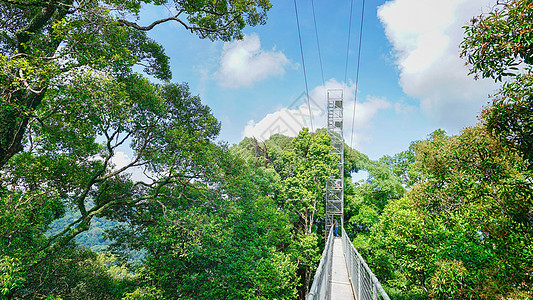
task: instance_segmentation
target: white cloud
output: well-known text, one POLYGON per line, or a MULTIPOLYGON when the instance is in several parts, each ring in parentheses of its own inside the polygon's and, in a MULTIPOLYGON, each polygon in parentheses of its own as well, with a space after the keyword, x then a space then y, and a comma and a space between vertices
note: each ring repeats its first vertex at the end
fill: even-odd
POLYGON ((407 115, 415 113, 417 109, 416 107, 408 105, 404 103, 403 103, 398 102, 394 104, 394 109, 396 114, 400 114, 407 115))
POLYGON ((300 118, 299 111, 286 108, 266 115, 263 119, 256 123, 253 119, 249 121, 243 131, 243 135, 249 137, 255 137, 260 140, 265 140, 275 134, 281 134, 292 137, 296 136, 301 128, 305 127, 305 119, 300 118))
MULTIPOLYGON (((118 170, 126 166, 132 162, 132 159, 125 153, 121 151, 116 151, 110 161, 113 172, 114 171, 118 170)), ((149 183, 153 181, 145 175, 141 167, 130 167, 123 172, 129 174, 133 181, 141 181, 149 183)))
MULTIPOLYGON (((366 133, 372 126, 372 122, 379 112, 383 110, 393 108, 392 104, 383 98, 369 97, 363 100, 358 99, 356 105, 354 98, 355 84, 346 85, 338 82, 334 79, 329 79, 324 86, 318 86, 311 90, 310 95, 310 100, 312 115, 313 128, 325 128, 327 121, 326 108, 327 104, 326 93, 327 89, 343 89, 343 93, 344 135, 346 142, 351 143, 351 132, 353 120, 352 115, 353 115, 354 103, 356 106, 356 114, 354 126, 355 134, 355 143, 356 147, 362 141, 370 141, 371 137, 366 133)), ((303 127, 310 127, 309 108, 305 94, 302 94, 287 107, 283 107, 272 113, 266 115, 264 118, 257 122, 250 120, 244 129, 243 136, 250 137, 255 137, 260 140, 266 140, 272 135, 278 133, 289 136, 296 136, 303 127)))
POLYGON ((257 34, 245 35, 243 40, 235 41, 231 43, 225 43, 223 47, 223 51, 220 62, 220 68, 215 75, 221 86, 232 88, 249 87, 254 83, 274 75, 280 75, 284 74, 286 66, 290 65, 290 61, 282 52, 273 50, 269 51, 262 50, 260 40, 257 34))
POLYGON ((489 80, 481 80, 475 81, 472 76, 468 76, 468 69, 465 65, 465 61, 459 57, 460 43, 463 38, 463 27, 473 17, 487 10, 494 1, 484 0, 475 1, 467 0, 394 0, 386 3, 379 8, 378 15, 385 28, 386 34, 393 46, 396 57, 396 62, 400 71, 400 84, 406 94, 412 97, 419 99, 422 112, 437 125, 452 131, 456 131, 464 127, 475 123, 477 115, 481 108, 488 100, 487 95, 497 88, 496 84, 489 80))
POLYGON ((113 168, 113 170, 117 170, 131 163, 131 160, 128 155, 121 151, 117 151, 111 159, 111 163, 113 168))

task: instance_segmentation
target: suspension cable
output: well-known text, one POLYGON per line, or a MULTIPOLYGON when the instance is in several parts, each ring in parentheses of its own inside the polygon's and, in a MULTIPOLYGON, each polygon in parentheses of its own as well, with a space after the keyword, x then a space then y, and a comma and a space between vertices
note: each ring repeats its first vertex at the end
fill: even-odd
POLYGON ((315 11, 314 0, 311 0, 313 16, 315 30, 315 34, 318 52, 320 67, 322 79, 322 82, 325 90, 325 80, 324 76, 323 65, 321 56, 320 45, 319 41, 317 25, 315 11))
POLYGON ((309 92, 307 78, 305 64, 301 35, 299 21, 297 5, 296 0, 294 0, 294 4, 298 31, 300 49, 302 62, 304 77, 306 90, 306 94, 309 113, 311 129, 312 132, 313 130, 314 132, 312 118, 313 120, 311 109, 309 96, 309 92))
POLYGON ((351 35, 351 28, 353 9, 353 0, 351 0, 350 10, 349 19, 348 31, 347 48, 346 53, 345 68, 344 81, 344 85, 348 86, 347 85, 346 83, 347 79, 348 68, 349 52, 351 35))
POLYGON ((362 0, 362 7, 359 37, 358 53, 357 57, 356 78, 355 83, 356 85, 354 93, 354 104, 352 120, 351 137, 350 144, 350 146, 353 150, 353 142, 354 130, 356 111, 357 97, 358 85, 360 66, 361 51, 362 45, 362 39, 364 19, 365 4, 365 0, 362 0))

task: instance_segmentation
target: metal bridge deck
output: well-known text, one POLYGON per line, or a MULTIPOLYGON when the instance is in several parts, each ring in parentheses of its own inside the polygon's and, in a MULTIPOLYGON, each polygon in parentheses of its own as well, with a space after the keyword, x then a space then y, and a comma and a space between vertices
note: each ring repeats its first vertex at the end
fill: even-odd
POLYGON ((332 275, 330 283, 331 299, 348 300, 354 299, 354 297, 351 283, 349 279, 347 267, 343 249, 342 240, 339 236, 333 239, 332 270, 332 275))
POLYGON ((342 300, 346 299, 369 300, 391 300, 362 257, 352 244, 344 228, 341 228, 342 238, 334 237, 333 230, 330 230, 324 250, 311 287, 307 296, 307 300, 342 300))

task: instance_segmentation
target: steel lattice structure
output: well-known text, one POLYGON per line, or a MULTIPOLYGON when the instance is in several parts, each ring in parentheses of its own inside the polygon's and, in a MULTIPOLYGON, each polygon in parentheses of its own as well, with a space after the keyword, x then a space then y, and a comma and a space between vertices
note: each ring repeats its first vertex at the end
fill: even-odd
POLYGON ((344 170, 344 152, 343 129, 343 89, 331 89, 327 91, 327 131, 331 138, 332 153, 337 154, 339 159, 335 167, 338 172, 335 172, 328 180, 326 188, 326 213, 325 232, 328 232, 332 226, 335 218, 340 222, 339 227, 343 227, 343 219, 344 201, 343 192, 344 170))

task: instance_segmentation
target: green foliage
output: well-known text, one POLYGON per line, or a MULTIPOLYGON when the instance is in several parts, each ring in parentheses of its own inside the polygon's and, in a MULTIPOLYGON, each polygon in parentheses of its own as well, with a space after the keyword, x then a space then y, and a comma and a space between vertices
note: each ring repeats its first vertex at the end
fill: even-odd
POLYGON ((3 256, 0 260, 0 299, 8 299, 13 291, 17 288, 22 287, 25 280, 24 274, 21 269, 20 263, 18 259, 7 256, 3 256))
POLYGON ((492 104, 482 114, 483 121, 490 130, 515 148, 529 164, 529 168, 533 168, 532 157, 533 138, 531 134, 533 126, 533 112, 531 88, 531 76, 533 60, 533 8, 530 1, 524 0, 515 0, 498 3, 490 13, 472 19, 472 23, 465 27, 465 38, 462 44, 462 54, 471 66, 471 73, 481 73, 482 77, 492 78, 496 81, 506 80, 502 88, 493 99, 492 104))
POLYGON ((226 41, 233 39, 242 39, 242 30, 246 25, 253 26, 266 23, 266 13, 272 6, 269 0, 256 0, 252 1, 234 0, 215 1, 191 0, 175 2, 177 12, 188 12, 187 21, 192 25, 190 26, 201 38, 219 39, 226 41))
POLYGON ((224 148, 213 143, 221 125, 197 96, 192 95, 186 83, 154 85, 133 71, 135 66, 144 65, 144 73, 165 81, 171 78, 168 58, 159 44, 148 37, 147 32, 157 25, 166 22, 176 22, 202 38, 229 40, 242 37, 244 27, 264 24, 271 5, 268 0, 246 1, 237 0, 217 1, 112 0, 98 1, 14 1, 0 2, 0 14, 5 21, 0 38, 0 244, 2 296, 9 298, 84 299, 155 298, 175 298, 175 290, 168 286, 176 283, 185 295, 196 295, 198 286, 204 285, 204 295, 217 295, 221 283, 228 287, 227 294, 237 298, 292 299, 296 292, 295 265, 290 255, 284 251, 289 243, 290 224, 285 214, 277 210, 271 197, 278 189, 270 183, 280 179, 272 169, 245 170, 241 161, 229 157, 224 148), (102 231, 113 225, 108 237, 116 235, 116 245, 127 245, 127 249, 115 247, 120 254, 130 254, 134 251, 148 251, 147 261, 136 278, 113 256, 103 256, 73 244, 75 240, 96 250, 102 251, 102 231), (174 6, 177 15, 144 26, 136 24, 143 5, 174 6), (175 263, 183 258, 165 248, 170 244, 190 255, 183 260, 199 263, 192 270, 175 263), (151 276, 151 272, 158 272, 162 261, 176 267, 161 277, 151 276), (177 225, 195 215, 206 224, 191 221, 185 229, 177 225), (121 163, 122 151, 128 152, 128 160, 121 163), (188 238, 189 231, 199 233, 192 241, 188 238), (221 281, 212 278, 213 270, 220 275, 221 281))
POLYGON ((504 83, 503 88, 493 99, 491 107, 483 111, 482 118, 486 124, 487 128, 499 135, 510 145, 518 151, 526 161, 531 169, 533 169, 533 137, 533 96, 532 81, 533 75, 529 74, 516 76, 516 80, 504 83))
MULTIPOLYGON (((84 246, 97 253, 104 253, 111 242, 105 239, 104 232, 116 226, 118 222, 111 221, 105 218, 100 218, 96 217, 91 220, 91 225, 88 230, 80 234, 74 239, 77 245, 84 246)), ((70 224, 74 222, 82 216, 78 211, 66 211, 64 216, 50 224, 50 229, 44 234, 48 236, 54 235, 60 232, 70 224)), ((139 260, 139 253, 132 253, 132 255, 136 255, 135 260, 139 260)))
POLYGON ((292 141, 289 148, 274 158, 273 165, 280 177, 279 188, 279 193, 276 199, 277 204, 289 217, 293 226, 293 253, 298 259, 298 271, 301 283, 300 297, 304 297, 310 284, 312 272, 316 268, 319 255, 317 232, 323 229, 325 209, 325 196, 327 180, 336 170, 332 167, 339 157, 331 153, 330 137, 324 133, 310 134, 307 128, 303 128, 292 141))
POLYGON ((344 160, 345 164, 344 169, 344 177, 351 177, 352 173, 362 170, 363 165, 367 163, 369 160, 368 156, 356 150, 351 148, 346 144, 344 144, 344 160))
POLYGON ((461 260, 445 260, 443 261, 439 261, 435 263, 437 268, 433 277, 430 282, 430 289, 433 293, 431 296, 438 299, 454 298, 467 296, 469 298, 473 298, 473 294, 464 295, 464 287, 468 273, 461 260))
POLYGON ((145 300, 157 300, 164 299, 163 294, 162 296, 162 291, 157 289, 153 287, 140 288, 138 287, 135 291, 126 294, 122 299, 123 300, 136 300, 140 299, 145 300))
MULTIPOLYGON (((118 1, 81 1, 64 0, 52 2, 14 0, 0 3, 0 14, 3 20, 11 20, 3 26, 0 36, 0 87, 1 91, 0 120, 0 167, 4 165, 11 157, 23 149, 23 138, 29 124, 38 115, 43 100, 56 85, 66 82, 71 83, 72 72, 81 73, 91 70, 103 76, 110 76, 118 82, 127 81, 133 73, 133 66, 144 66, 144 72, 161 80, 168 81, 171 77, 169 61, 161 45, 148 37, 147 32, 159 24, 167 22, 175 22, 203 38, 227 41, 235 38, 242 39, 242 30, 247 26, 253 26, 266 23, 266 13, 271 7, 269 0, 244 1, 240 0, 212 1, 193 0, 181 1, 148 0, 118 1), (134 22, 139 19, 141 8, 145 2, 160 6, 174 6, 176 13, 173 17, 156 20, 147 26, 142 26, 134 22)), ((72 84, 70 87, 79 89, 83 87, 72 84)), ((55 114, 61 110, 56 109, 49 113, 55 114)))
POLYGON ((462 43, 462 56, 466 57, 468 63, 472 66, 471 73, 480 73, 484 77, 490 77, 500 82, 506 76, 513 76, 519 73, 519 67, 524 66, 529 69, 529 65, 533 64, 533 17, 531 3, 526 0, 511 0, 509 1, 504 1, 496 5, 490 13, 472 18, 470 26, 464 26, 465 32, 465 37, 462 43))
MULTIPOLYGON (((404 188, 410 188, 419 180, 421 176, 420 172, 415 164, 415 147, 419 141, 415 141, 410 144, 409 149, 401 152, 391 157, 389 156, 385 156, 379 159, 379 163, 380 162, 389 168, 392 176, 400 180, 401 184, 404 188)), ((438 129, 430 135, 440 134, 445 132, 438 129)))
POLYGON ((80 299, 119 299, 124 293, 133 289, 136 279, 134 274, 123 265, 119 261, 116 256, 111 256, 103 254, 97 254, 85 248, 78 248, 68 247, 35 267, 29 272, 26 286, 31 288, 22 289, 18 291, 17 296, 21 298, 29 298, 36 299, 46 296, 52 299, 80 299))
POLYGON ((409 157, 410 152, 406 151, 392 157, 386 156, 377 161, 370 160, 367 156, 362 154, 357 151, 345 146, 346 152, 351 153, 348 164, 353 166, 357 166, 357 170, 363 170, 368 173, 368 177, 363 181, 352 183, 351 178, 345 178, 345 222, 345 229, 351 237, 356 247, 364 249, 367 242, 368 235, 373 225, 379 221, 380 216, 383 212, 385 206, 391 201, 399 198, 404 194, 406 183, 411 180, 409 176, 411 173, 412 163, 409 157))
MULTIPOLYGON (((1 254, 16 257, 24 262, 23 271, 38 270, 43 272, 42 276, 49 274, 50 269, 33 268, 37 264, 44 265, 81 233, 89 230, 96 216, 111 216, 111 207, 123 213, 118 221, 153 201, 158 202, 157 198, 161 189, 171 187, 178 189, 190 180, 204 177, 206 165, 215 159, 207 160, 215 146, 211 142, 218 133, 220 126, 207 107, 202 105, 198 97, 190 95, 187 85, 169 84, 155 87, 139 76, 131 76, 128 81, 118 82, 111 77, 91 72, 80 74, 72 74, 71 81, 76 83, 78 89, 71 88, 70 82, 52 88, 43 100, 41 121, 31 123, 27 151, 17 154, 6 164, 1 178, 2 186, 19 187, 14 189, 3 189, 0 199, 1 237, 1 254), (122 145, 128 140, 134 156, 125 166, 117 167, 112 163, 117 156, 117 148, 122 145), (51 235, 47 234, 52 221, 62 216, 66 209, 77 212, 77 216, 51 235), (138 167, 151 177, 148 184, 133 181, 128 173, 138 167)), ((66 264, 64 260, 54 260, 59 264, 66 264)), ((35 292, 27 286, 27 293, 35 292)))
POLYGON ((263 190, 257 187, 254 182, 262 174, 262 170, 247 169, 243 162, 224 151, 216 155, 216 162, 209 168, 218 186, 212 187, 206 183, 199 182, 178 191, 168 190, 163 191, 158 203, 154 203, 149 215, 131 216, 131 222, 136 225, 129 230, 124 227, 115 229, 109 234, 117 241, 112 247, 118 250, 135 248, 141 246, 147 250, 148 255, 144 264, 139 270, 143 287, 126 296, 132 299, 146 296, 151 297, 198 299, 293 299, 296 293, 296 267, 287 251, 282 251, 290 241, 289 223, 286 215, 278 210, 271 198, 262 194, 263 190), (165 209, 162 214, 156 207, 161 205, 165 209))
POLYGON ((318 246, 319 241, 320 237, 314 232, 308 234, 299 234, 294 237, 292 242, 290 246, 290 250, 293 255, 295 260, 301 265, 306 266, 310 269, 318 266, 320 259, 320 254, 318 246))
POLYGON ((369 262, 377 276, 386 283, 391 294, 401 298, 424 298, 447 299, 451 298, 476 299, 498 299, 506 295, 523 295, 532 289, 533 281, 529 271, 533 262, 532 233, 533 225, 529 217, 533 209, 533 196, 531 184, 531 175, 519 155, 481 126, 467 128, 460 136, 450 137, 434 133, 429 140, 420 142, 415 147, 417 165, 422 174, 422 180, 413 186, 403 198, 389 202, 379 220, 373 227, 366 249, 369 262))
POLYGON ((315 133, 310 133, 308 129, 304 127, 294 139, 280 135, 274 135, 268 140, 261 143, 254 139, 244 139, 239 145, 232 147, 232 152, 237 153, 242 157, 262 176, 262 180, 253 179, 274 201, 278 210, 282 212, 287 216, 291 231, 290 237, 284 246, 298 277, 299 285, 298 297, 305 297, 314 271, 318 264, 320 257, 324 224, 325 192, 327 179, 336 171, 332 166, 339 160, 338 156, 331 154, 330 138, 324 130, 319 130, 315 133))
POLYGON ((315 219, 323 216, 324 212, 324 200, 327 179, 333 174, 334 170, 332 166, 339 158, 331 154, 330 137, 324 133, 312 135, 308 133, 308 129, 304 128, 297 137, 292 140, 290 149, 274 159, 274 166, 281 178, 280 185, 280 196, 276 199, 280 207, 288 213, 292 220, 296 231, 303 234, 308 234, 312 232, 315 219))

